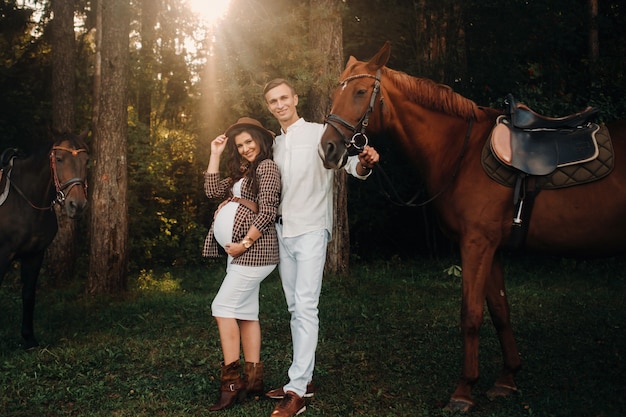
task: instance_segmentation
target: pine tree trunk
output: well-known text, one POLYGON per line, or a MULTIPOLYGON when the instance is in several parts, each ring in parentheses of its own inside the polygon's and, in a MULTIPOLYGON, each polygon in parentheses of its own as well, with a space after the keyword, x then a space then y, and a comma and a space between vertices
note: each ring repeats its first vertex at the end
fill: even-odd
POLYGON ((156 28, 159 2, 152 0, 141 0, 141 45, 140 54, 141 68, 138 97, 137 110, 139 121, 143 123, 149 128, 151 124, 152 100, 153 91, 155 87, 153 77, 156 70, 155 65, 154 49, 156 41, 156 28))
POLYGON ((592 67, 596 66, 599 59, 599 43, 598 20, 598 0, 588 0, 589 4, 590 29, 589 36, 589 56, 592 67))
MULTIPOLYGON (((316 72, 314 85, 309 95, 309 101, 312 112, 312 120, 322 122, 330 109, 330 95, 343 68, 343 61, 342 26, 340 9, 341 5, 341 0, 310 0, 310 29, 309 33, 311 50, 320 55, 314 58, 314 62, 319 62, 319 72, 316 72)), ((349 230, 347 208, 347 175, 343 169, 336 172, 334 183, 334 219, 333 238, 328 247, 327 258, 325 270, 329 273, 340 274, 347 274, 349 270, 349 259, 350 253, 349 230)))
MULTIPOLYGON (((72 132, 75 128, 75 54, 74 15, 74 0, 51 0, 51 6, 54 17, 51 24, 52 70, 52 129, 59 132, 72 132)), ((45 263, 49 282, 54 286, 61 286, 73 278, 76 254, 76 220, 69 219, 60 206, 54 205, 58 223, 58 231, 55 238, 47 250, 45 263)))
POLYGON ((127 87, 129 75, 129 0, 108 0, 99 2, 97 9, 100 16, 98 30, 101 35, 100 58, 102 66, 94 71, 101 78, 94 80, 94 99, 96 111, 93 116, 94 134, 92 180, 91 184, 92 194, 90 205, 90 233, 91 237, 87 293, 118 293, 127 290, 128 241, 127 162, 127 87))

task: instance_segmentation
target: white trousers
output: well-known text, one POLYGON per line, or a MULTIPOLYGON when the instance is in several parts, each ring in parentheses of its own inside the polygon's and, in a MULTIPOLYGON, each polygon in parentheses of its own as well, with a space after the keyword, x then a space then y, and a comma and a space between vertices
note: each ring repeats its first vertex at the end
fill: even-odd
POLYGON ((293 347, 293 354, 292 363, 288 371, 289 381, 284 388, 285 392, 290 390, 302 397, 306 391, 306 386, 312 379, 315 363, 315 354, 318 341, 319 326, 318 309, 319 298, 321 290, 328 238, 328 233, 325 229, 294 237, 282 238, 282 225, 277 224, 280 257, 279 272, 289 312, 291 316, 290 323, 293 347))

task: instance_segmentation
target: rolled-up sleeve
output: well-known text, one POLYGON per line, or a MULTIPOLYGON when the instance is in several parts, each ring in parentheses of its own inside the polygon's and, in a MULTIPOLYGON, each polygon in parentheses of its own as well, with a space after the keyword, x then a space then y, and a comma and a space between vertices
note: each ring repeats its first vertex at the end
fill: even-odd
POLYGON ((214 199, 221 198, 225 197, 227 192, 231 186, 229 178, 224 179, 220 180, 220 173, 212 173, 204 172, 204 187, 205 195, 210 199, 214 199))
POLYGON ((258 201, 259 213, 254 219, 253 224, 257 229, 263 232, 269 227, 274 227, 278 207, 280 200, 281 183, 279 170, 276 164, 271 160, 265 160, 259 164, 257 169, 258 189, 258 201))
POLYGON ((369 176, 372 172, 372 170, 371 170, 365 175, 359 175, 357 172, 357 167, 359 163, 359 161, 358 156, 352 156, 350 157, 349 157, 344 168, 348 173, 356 178, 363 180, 364 180, 369 177, 369 176))

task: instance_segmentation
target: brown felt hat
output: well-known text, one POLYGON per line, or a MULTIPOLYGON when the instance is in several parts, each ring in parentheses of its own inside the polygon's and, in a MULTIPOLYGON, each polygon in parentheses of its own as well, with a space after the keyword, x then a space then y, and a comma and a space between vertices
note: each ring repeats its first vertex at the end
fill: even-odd
POLYGON ((235 129, 240 128, 253 129, 261 133, 265 140, 267 140, 271 145, 275 136, 274 132, 266 129, 258 120, 248 117, 240 117, 236 123, 232 125, 226 130, 225 135, 228 136, 231 131, 235 129))

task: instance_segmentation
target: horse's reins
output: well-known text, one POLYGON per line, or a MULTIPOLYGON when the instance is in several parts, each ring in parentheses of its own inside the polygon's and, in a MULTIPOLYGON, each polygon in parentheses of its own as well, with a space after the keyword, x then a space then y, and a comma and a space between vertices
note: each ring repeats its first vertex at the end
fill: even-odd
MULTIPOLYGON (((375 79, 374 85, 368 108, 359 120, 356 125, 352 125, 341 117, 335 114, 331 114, 326 117, 325 122, 334 128, 341 136, 348 151, 348 155, 353 156, 361 152, 368 145, 369 141, 365 131, 369 123, 369 118, 374 109, 376 97, 380 90, 381 82, 381 71, 379 68, 375 76, 370 74, 359 74, 350 76, 339 82, 339 85, 345 86, 349 81, 360 78, 371 78, 375 79), (336 123, 340 124, 354 133, 350 141, 336 123)), ((400 198, 391 181, 381 166, 377 165, 378 169, 389 185, 395 197, 398 201, 394 202, 390 195, 383 191, 383 194, 393 203, 400 206, 419 207, 424 206, 433 201, 446 191, 456 178, 464 155, 468 146, 474 119, 470 118, 469 124, 461 151, 454 171, 448 183, 437 193, 432 197, 425 201, 420 203, 414 203, 414 200, 419 196, 420 190, 409 201, 405 202, 400 198)))
POLYGON ((55 187, 56 193, 56 197, 48 207, 40 207, 32 203, 30 199, 25 194, 14 182, 10 181, 10 175, 7 175, 7 180, 14 189, 27 201, 32 208, 43 211, 52 209, 55 204, 64 205, 67 193, 75 186, 80 185, 83 187, 83 191, 87 196, 87 183, 86 179, 74 177, 62 184, 61 184, 58 177, 56 165, 56 150, 62 150, 71 153, 73 157, 77 156, 80 152, 87 152, 87 150, 83 148, 77 149, 72 149, 60 146, 53 146, 49 156, 51 172, 55 187))

